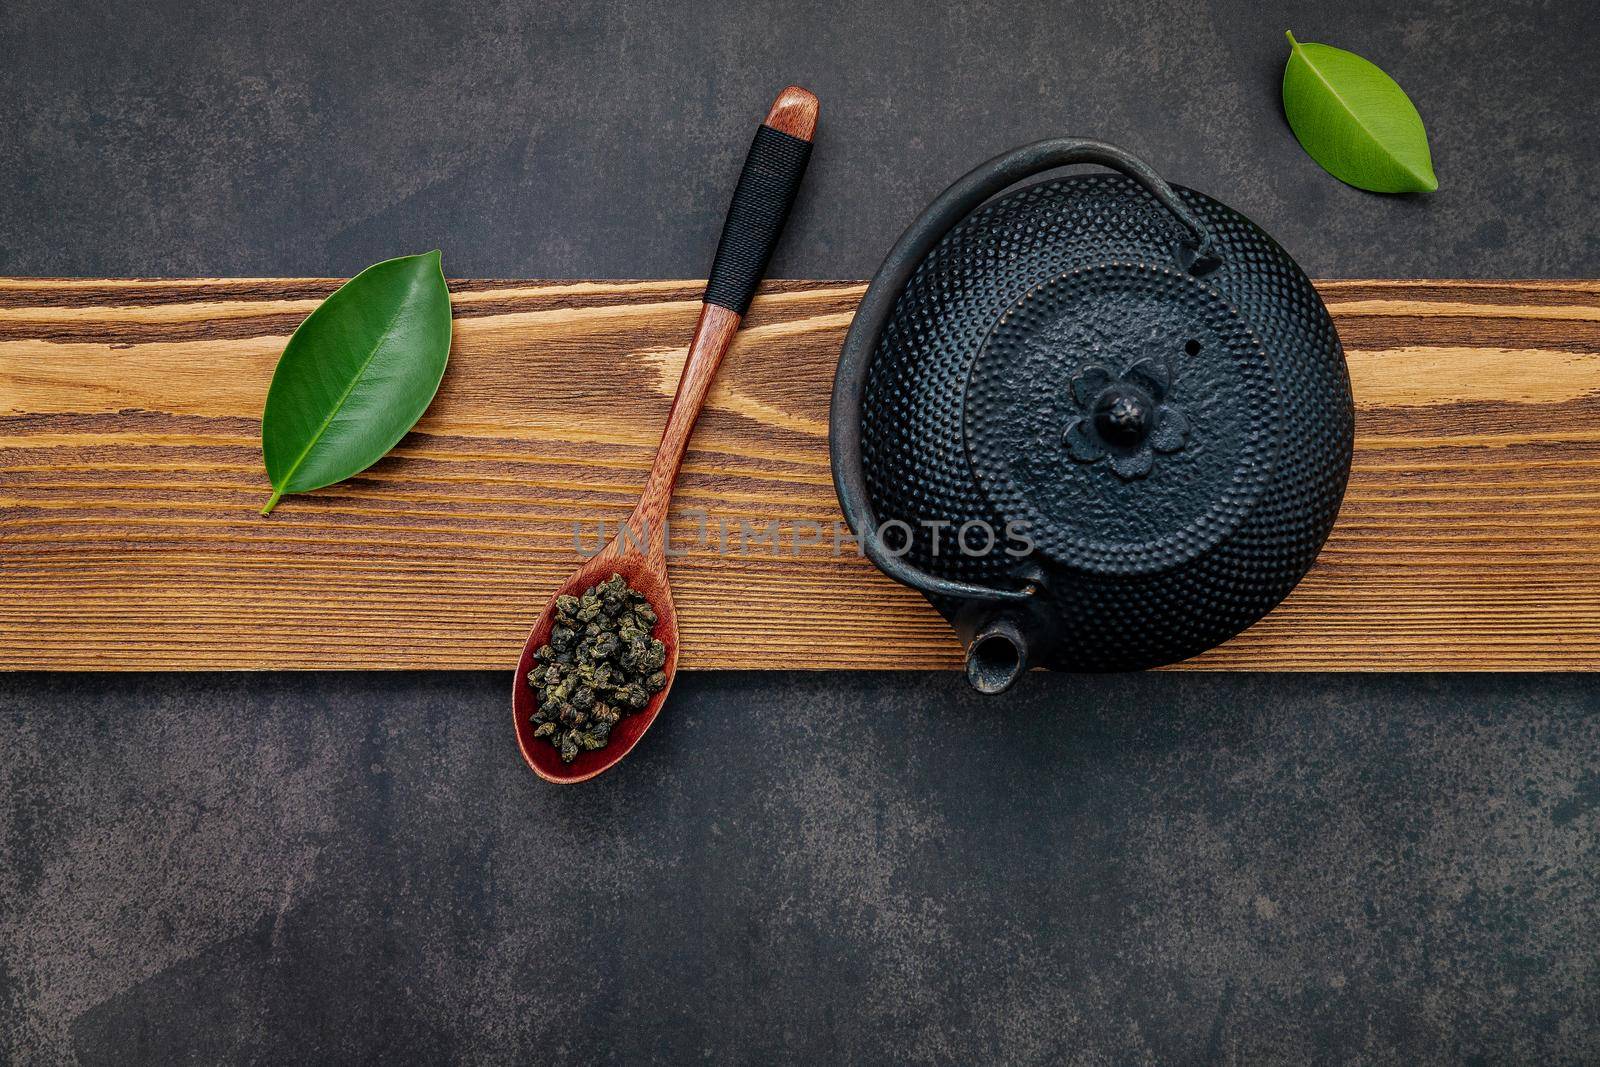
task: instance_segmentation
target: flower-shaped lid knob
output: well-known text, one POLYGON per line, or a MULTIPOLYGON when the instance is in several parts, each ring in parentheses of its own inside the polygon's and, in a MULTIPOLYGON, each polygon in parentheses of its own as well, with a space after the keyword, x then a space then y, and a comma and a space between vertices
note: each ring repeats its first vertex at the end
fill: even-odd
MULTIPOLYGON (((1152 470, 1155 454, 1181 451, 1190 436, 1189 420, 1178 404, 1167 401, 1172 379, 1164 361, 1145 357, 1118 375, 1098 364, 1089 365, 1071 380, 1071 394, 1079 413, 1069 421, 1062 436, 1071 459, 1089 464, 1108 457, 1112 470, 1123 479, 1143 478, 1152 470)), ((1199 354, 1199 342, 1191 341, 1186 345, 1191 356, 1199 354)))

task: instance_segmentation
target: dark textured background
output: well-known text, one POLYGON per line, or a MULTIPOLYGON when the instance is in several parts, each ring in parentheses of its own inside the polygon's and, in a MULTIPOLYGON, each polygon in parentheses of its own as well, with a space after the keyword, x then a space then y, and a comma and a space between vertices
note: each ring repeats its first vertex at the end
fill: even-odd
MULTIPOLYGON (((395 1059, 1021 1062, 1600 1061, 1600 696, 1589 677, 1033 676, 1011 697, 980 701, 950 675, 686 675, 647 744, 608 779, 561 792, 527 774, 510 740, 503 675, 301 676, 0 676, 0 1060, 99 1063, 395 1059)), ((863 277, 918 206, 977 160, 1037 135, 1090 134, 1119 142, 1260 220, 1316 275, 1599 276, 1597 5, 1566 2, 1167 3, 771 4, 440 2, 219 4, 6 2, 0 15, 0 274, 348 274, 377 259, 438 245, 452 276, 691 276, 703 273, 751 127, 777 87, 798 80, 824 98, 824 131, 776 274, 863 277), (1326 177, 1297 149, 1276 105, 1286 28, 1375 58, 1407 87, 1429 123, 1442 190, 1428 199, 1367 197, 1326 177)))

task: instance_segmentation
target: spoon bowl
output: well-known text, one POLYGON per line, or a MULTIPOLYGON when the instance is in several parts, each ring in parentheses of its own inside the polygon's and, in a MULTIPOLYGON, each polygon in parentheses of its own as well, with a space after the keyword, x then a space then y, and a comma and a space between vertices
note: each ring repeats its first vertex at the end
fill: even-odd
POLYGON ((553 594, 532 627, 524 647, 514 677, 513 707, 518 745, 527 764, 540 777, 553 783, 572 784, 597 776, 625 757, 653 723, 672 686, 676 671, 679 645, 676 617, 663 559, 658 563, 648 554, 618 540, 614 538, 601 552, 586 562, 553 594), (663 666, 667 684, 641 709, 618 720, 605 747, 583 752, 570 764, 563 763, 554 745, 535 737, 531 716, 538 703, 526 677, 534 665, 534 650, 547 643, 556 619, 556 599, 562 595, 579 595, 586 589, 614 575, 619 573, 630 586, 645 596, 659 618, 651 634, 665 645, 666 657, 663 666))

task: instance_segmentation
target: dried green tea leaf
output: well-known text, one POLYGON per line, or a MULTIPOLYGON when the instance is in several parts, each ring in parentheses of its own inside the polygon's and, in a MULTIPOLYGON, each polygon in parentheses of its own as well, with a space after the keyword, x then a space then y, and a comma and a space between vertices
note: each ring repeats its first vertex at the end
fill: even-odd
POLYGON ((582 752, 605 748, 616 725, 625 716, 645 708, 652 696, 666 688, 666 645, 649 634, 659 619, 645 598, 617 573, 577 595, 556 598, 557 622, 552 628, 548 642, 534 651, 535 666, 526 677, 538 700, 530 719, 536 727, 533 736, 550 742, 564 762, 572 762, 582 752))

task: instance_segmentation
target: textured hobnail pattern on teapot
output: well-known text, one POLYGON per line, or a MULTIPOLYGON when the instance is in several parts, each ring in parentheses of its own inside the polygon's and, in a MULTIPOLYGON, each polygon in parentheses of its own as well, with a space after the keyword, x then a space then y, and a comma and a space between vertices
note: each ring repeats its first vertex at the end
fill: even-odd
MULTIPOLYGON (((862 407, 862 461, 878 523, 899 520, 918 530, 906 559, 931 574, 1009 588, 1019 561, 1002 553, 964 555, 954 539, 963 522, 978 521, 1002 529, 1009 518, 993 506, 965 456, 962 419, 972 364, 1000 316, 1029 290, 1057 276, 1112 261, 1174 266, 1182 232, 1138 184, 1116 175, 1091 175, 1040 183, 992 201, 955 228, 923 262, 902 293, 868 368, 862 407), (924 519, 948 523, 932 535, 918 524, 924 519)), ((1049 665, 1080 669, 1125 669, 1169 662, 1200 652, 1252 624, 1286 596, 1314 559, 1336 516, 1349 469, 1353 432, 1348 376, 1336 333, 1320 299, 1302 271, 1272 239, 1247 219, 1207 196, 1179 187, 1177 193, 1211 230, 1222 265, 1202 278, 1245 322, 1270 359, 1278 388, 1279 446, 1274 474, 1232 533, 1201 554, 1161 571, 1134 576, 1076 566, 1058 566, 1045 609, 1056 613, 1062 636, 1049 665)), ((939 603, 951 615, 959 605, 939 603)))
POLYGON ((1212 549, 1245 522, 1274 473, 1280 403, 1270 360, 1246 324, 1213 289, 1172 265, 1108 263, 1068 272, 1033 287, 1001 315, 972 364, 963 404, 964 438, 972 473, 997 514, 1026 521, 1039 551, 1058 563, 1098 573, 1132 575, 1166 571, 1212 549), (1129 392, 1153 410, 1139 413, 1142 426, 1124 439, 1099 440, 1092 397, 1076 395, 1076 388, 1096 371, 1093 393, 1126 402, 1129 392), (1185 422, 1184 434, 1156 459, 1156 420, 1170 411, 1185 422), (1062 440, 1064 426, 1080 431, 1087 453, 1062 440))

